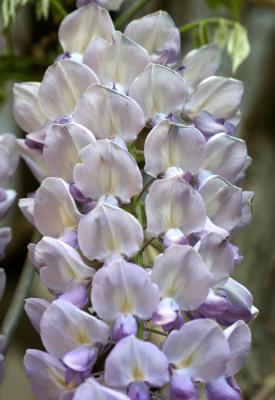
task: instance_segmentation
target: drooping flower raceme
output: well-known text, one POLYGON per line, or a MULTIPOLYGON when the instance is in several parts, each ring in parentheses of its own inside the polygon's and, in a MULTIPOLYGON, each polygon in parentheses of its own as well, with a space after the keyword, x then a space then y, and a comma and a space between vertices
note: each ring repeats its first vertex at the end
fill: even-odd
POLYGON ((78 9, 64 19, 59 30, 59 39, 64 52, 47 70, 42 81, 16 84, 14 90, 14 111, 17 122, 26 132, 26 139, 18 141, 20 153, 40 183, 35 193, 20 201, 21 211, 43 236, 39 244, 29 244, 29 256, 53 299, 27 299, 25 309, 34 327, 40 336, 46 351, 27 350, 25 365, 35 395, 42 400, 99 400, 198 399, 198 385, 203 388, 208 399, 240 399, 240 392, 234 376, 242 368, 248 353, 251 339, 248 324, 258 314, 248 290, 229 276, 237 263, 241 261, 239 250, 231 241, 231 234, 249 224, 251 217, 250 203, 254 194, 237 187, 250 162, 245 142, 235 137, 244 87, 240 81, 214 75, 218 72, 220 52, 213 44, 193 50, 181 59, 179 32, 170 16, 160 11, 129 23, 124 33, 116 32, 109 14, 102 6, 112 9, 120 6, 121 1, 78 1, 78 9))

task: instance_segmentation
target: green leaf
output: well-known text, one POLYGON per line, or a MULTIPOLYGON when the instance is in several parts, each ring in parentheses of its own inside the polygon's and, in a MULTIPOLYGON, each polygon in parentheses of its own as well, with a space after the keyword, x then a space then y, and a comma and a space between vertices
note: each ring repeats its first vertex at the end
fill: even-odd
POLYGON ((217 27, 214 31, 213 38, 214 43, 219 47, 223 49, 226 45, 228 41, 228 37, 229 33, 228 25, 224 19, 222 18, 221 18, 217 27))
POLYGON ((201 47, 201 46, 209 43, 210 41, 209 34, 208 25, 206 24, 202 21, 194 32, 193 40, 195 48, 196 47, 201 47))
MULTIPOLYGON (((19 8, 24 6, 30 2, 35 5, 36 13, 38 19, 42 18, 47 19, 49 15, 49 13, 51 2, 50 0, 2 0, 2 13, 4 25, 5 29, 12 23, 16 16, 16 14, 19 8)), ((63 18, 66 14, 66 13, 60 1, 58 0, 52 0, 52 4, 54 9, 58 11, 59 15, 61 13, 63 18)))
POLYGON ((250 46, 247 34, 247 30, 239 23, 235 23, 234 27, 231 29, 228 40, 227 49, 228 53, 231 57, 232 61, 232 69, 234 74, 238 68, 242 63, 246 59, 250 52, 250 46))
POLYGON ((38 19, 45 18, 43 19, 47 19, 49 14, 50 4, 50 0, 41 0, 37 2, 36 7, 36 14, 38 19))
POLYGON ((31 0, 3 0, 2 3, 2 13, 4 25, 5 28, 7 28, 14 19, 18 8, 23 6, 29 2, 31 0))

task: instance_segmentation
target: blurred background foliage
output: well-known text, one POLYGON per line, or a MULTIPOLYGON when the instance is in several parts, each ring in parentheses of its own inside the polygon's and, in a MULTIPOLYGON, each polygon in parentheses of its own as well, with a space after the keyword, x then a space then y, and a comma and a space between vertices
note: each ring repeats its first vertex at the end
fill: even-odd
MULTIPOLYGON (((244 81, 246 91, 242 108, 243 118, 238 134, 247 141, 249 152, 254 160, 244 184, 246 189, 254 190, 256 194, 253 207, 254 217, 252 224, 234 238, 245 258, 242 264, 236 268, 235 278, 245 284, 253 294, 255 304, 260 310, 260 315, 252 325, 253 337, 253 347, 247 366, 239 376, 240 383, 243 388, 243 399, 270 400, 275 399, 275 218, 275 135, 274 131, 275 121, 274 107, 275 93, 275 80, 274 76, 275 62, 275 0, 126 0, 120 12, 111 14, 118 28, 123 29, 130 14, 135 18, 159 9, 167 10, 181 29, 183 54, 195 46, 214 42, 225 51, 220 75, 228 76, 232 75, 244 81)), ((0 124, 1 132, 13 132, 20 138, 23 134, 15 124, 12 115, 12 84, 17 81, 36 81, 41 79, 45 70, 61 51, 58 41, 57 33, 60 20, 75 8, 75 0, 2 0, 0 27, 2 33, 0 37, 0 124)), ((0 400, 29 400, 33 399, 22 365, 22 360, 26 348, 41 346, 38 335, 34 331, 24 314, 18 326, 8 355, 6 376, 0 391, 0 400)), ((13 240, 8 249, 7 256, 3 263, 8 275, 8 286, 0 308, 0 318, 4 315, 13 296, 26 254, 26 247, 32 236, 32 227, 25 220, 15 205, 12 211, 3 224, 11 225, 13 230, 13 240)), ((19 198, 36 189, 37 183, 22 162, 11 184, 16 188, 19 198)), ((44 297, 48 296, 36 277, 29 297, 44 297)))

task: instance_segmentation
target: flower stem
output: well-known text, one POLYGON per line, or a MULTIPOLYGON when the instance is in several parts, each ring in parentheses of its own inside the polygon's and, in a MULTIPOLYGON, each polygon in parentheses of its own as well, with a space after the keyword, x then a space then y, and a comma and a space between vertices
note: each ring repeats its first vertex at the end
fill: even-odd
POLYGON ((139 201, 144 193, 146 192, 149 187, 155 179, 153 176, 152 178, 150 178, 143 188, 142 190, 139 194, 136 199, 136 201, 139 201))
POLYGON ((142 254, 145 250, 155 239, 155 237, 153 237, 147 241, 140 250, 138 254, 138 255, 142 254))
MULTIPOLYGON (((16 288, 15 293, 4 319, 2 326, 1 331, 5 338, 5 342, 3 352, 3 354, 6 354, 16 328, 21 317, 24 305, 24 301, 27 296, 32 284, 35 273, 35 269, 31 264, 27 256, 25 260, 21 275, 16 288)), ((40 239, 40 235, 35 229, 35 231, 32 237, 31 242, 36 243, 40 239)))
POLYGON ((161 253, 164 251, 163 247, 160 243, 156 242, 152 242, 151 244, 155 249, 161 253))
POLYGON ((167 334, 164 332, 149 328, 144 328, 144 331, 148 332, 153 333, 167 337, 167 334))
POLYGON ((147 3, 151 0, 137 0, 133 2, 133 3, 130 7, 126 9, 124 13, 121 14, 115 22, 115 25, 116 29, 119 29, 136 13, 147 3))
POLYGON ((138 324, 138 328, 137 337, 142 340, 144 340, 144 328, 142 322, 139 322, 138 324))
POLYGON ((235 21, 229 19, 216 17, 211 17, 213 18, 207 18, 198 20, 184 25, 179 28, 180 33, 183 34, 194 29, 196 29, 203 25, 215 25, 221 23, 221 21, 222 21, 228 25, 233 26, 235 23, 235 21))

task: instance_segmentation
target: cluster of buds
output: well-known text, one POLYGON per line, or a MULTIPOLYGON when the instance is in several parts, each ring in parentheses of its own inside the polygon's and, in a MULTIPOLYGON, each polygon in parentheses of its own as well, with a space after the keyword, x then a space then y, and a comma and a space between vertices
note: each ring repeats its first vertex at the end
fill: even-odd
MULTIPOLYGON (((0 136, 0 220, 6 217, 16 198, 16 193, 14 190, 5 188, 17 167, 18 161, 18 154, 15 136, 11 134, 4 134, 0 136)), ((6 246, 11 240, 11 227, 0 227, 0 261, 4 258, 6 246)), ((0 335, 0 383, 2 379, 4 371, 4 358, 1 352, 3 349, 5 340, 3 335, 0 335)), ((0 301, 2 297, 5 289, 6 277, 4 269, 0 268, 0 301)))
POLYGON ((219 66, 220 50, 213 45, 203 46, 180 58, 180 33, 167 12, 160 11, 129 23, 124 33, 117 32, 106 9, 91 1, 79 8, 64 19, 59 29, 59 39, 64 52, 46 72, 42 81, 16 84, 14 90, 14 112, 17 123, 27 132, 26 138, 18 142, 20 153, 40 183, 36 192, 18 203, 24 214, 43 236, 39 243, 29 245, 29 255, 53 300, 27 298, 25 309, 47 352, 31 349, 27 351, 24 361, 34 394, 41 400, 147 400, 151 399, 196 400, 202 390, 209 400, 240 399, 240 391, 234 376, 242 368, 249 351, 251 339, 248 323, 257 313, 248 290, 229 276, 241 258, 237 247, 230 242, 231 233, 247 225, 251 218, 250 204, 253 194, 237 186, 250 162, 245 142, 235 137, 244 87, 240 81, 215 75, 219 66))

